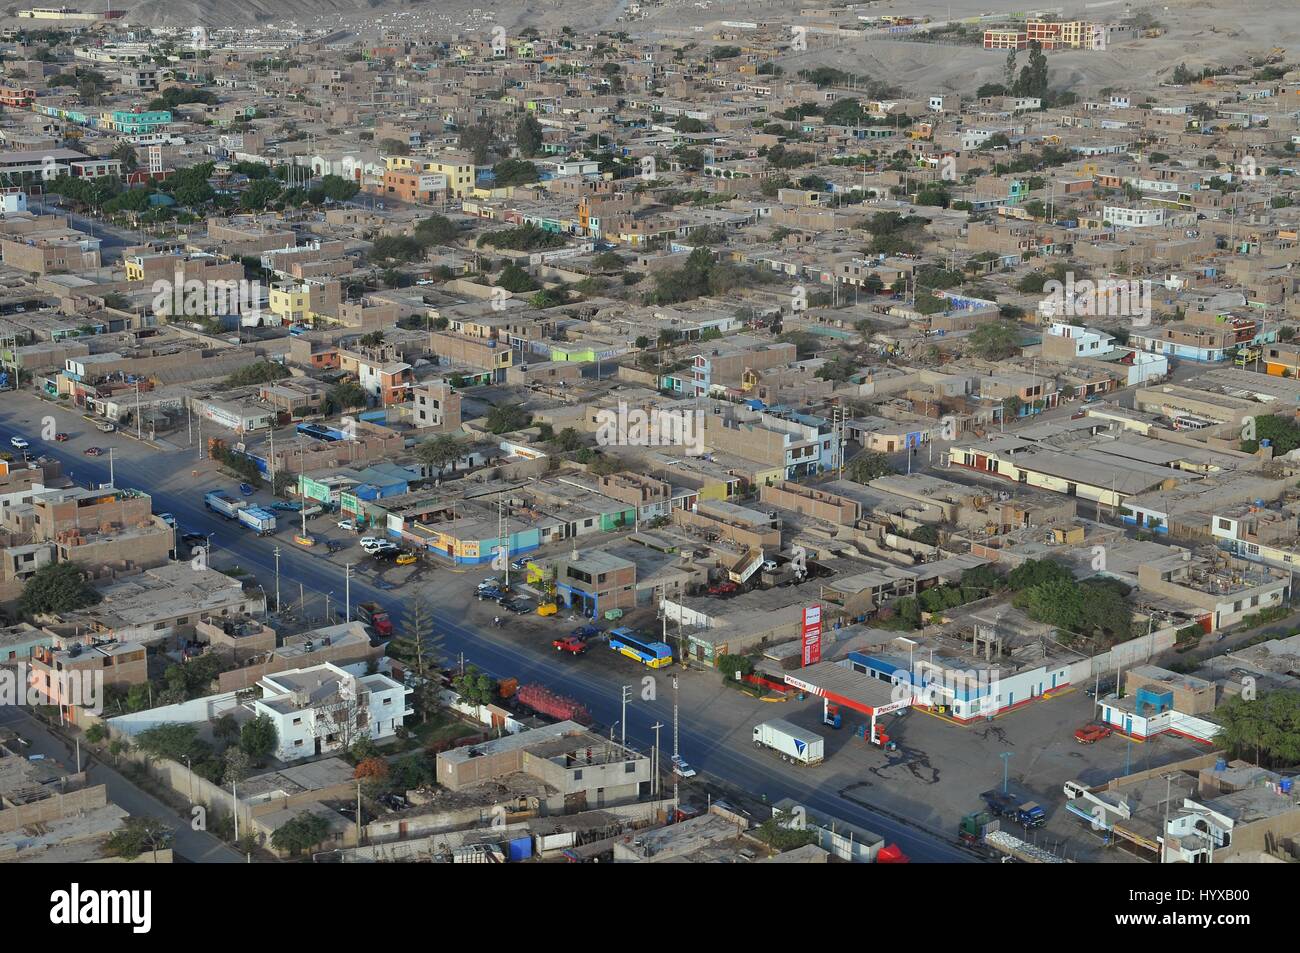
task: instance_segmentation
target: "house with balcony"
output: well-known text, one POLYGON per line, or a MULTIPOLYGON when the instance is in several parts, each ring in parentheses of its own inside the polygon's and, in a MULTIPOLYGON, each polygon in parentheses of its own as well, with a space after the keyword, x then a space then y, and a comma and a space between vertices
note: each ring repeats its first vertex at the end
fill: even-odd
POLYGON ((332 663, 283 671, 264 676, 257 684, 262 696, 250 702, 253 713, 269 717, 275 726, 278 740, 275 755, 279 760, 288 762, 329 752, 345 750, 363 736, 379 742, 395 736, 398 728, 413 711, 406 698, 412 691, 384 674, 356 675, 332 663))

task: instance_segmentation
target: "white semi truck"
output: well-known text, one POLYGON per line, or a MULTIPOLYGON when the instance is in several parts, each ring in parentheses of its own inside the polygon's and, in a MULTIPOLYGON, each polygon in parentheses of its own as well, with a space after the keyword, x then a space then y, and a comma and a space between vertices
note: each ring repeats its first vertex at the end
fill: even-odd
POLYGON ((755 747, 771 749, 781 755, 782 760, 807 765, 814 765, 824 761, 824 739, 815 733, 784 720, 775 719, 755 726, 753 730, 753 740, 755 747))

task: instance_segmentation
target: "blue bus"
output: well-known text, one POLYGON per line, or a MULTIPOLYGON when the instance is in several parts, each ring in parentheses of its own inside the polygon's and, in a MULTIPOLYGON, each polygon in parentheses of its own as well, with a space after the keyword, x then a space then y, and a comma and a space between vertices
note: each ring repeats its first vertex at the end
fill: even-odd
POLYGON ((297 433, 314 439, 331 442, 343 439, 345 435, 338 430, 314 423, 299 423, 296 428, 297 433))
POLYGON ((610 648, 651 668, 658 669, 672 664, 673 656, 671 647, 665 643, 657 641, 649 641, 639 636, 631 628, 617 628, 611 631, 608 642, 610 648))

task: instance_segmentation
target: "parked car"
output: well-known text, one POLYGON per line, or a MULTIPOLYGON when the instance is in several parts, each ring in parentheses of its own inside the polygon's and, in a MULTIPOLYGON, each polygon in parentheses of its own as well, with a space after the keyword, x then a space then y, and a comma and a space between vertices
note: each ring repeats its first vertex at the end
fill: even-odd
POLYGON ((354 519, 343 519, 336 523, 337 528, 349 532, 355 532, 357 528, 354 519))
POLYGON ((577 628, 571 633, 571 637, 582 639, 588 639, 600 635, 603 631, 600 627, 593 625, 584 625, 577 628))
POLYGON ((1091 723, 1076 730, 1074 734, 1077 742, 1084 744, 1091 744, 1109 737, 1112 733, 1112 729, 1104 724, 1091 723))
POLYGON ((554 639, 552 645, 557 651, 566 652, 575 656, 583 654, 587 650, 587 646, 584 640, 573 636, 554 639))
POLYGON ((22 450, 27 449, 30 445, 26 439, 20 436, 12 436, 10 439, 10 444, 16 449, 22 450))
POLYGON ((707 591, 709 595, 721 596, 734 594, 739 590, 739 586, 733 582, 729 581, 710 586, 707 591))
POLYGON ((504 593, 499 589, 495 587, 489 587, 487 588, 480 588, 476 594, 476 598, 481 601, 487 599, 498 601, 504 597, 504 593))
POLYGON ((101 422, 95 425, 99 431, 103 433, 111 433, 116 432, 117 429, 114 423, 107 422, 101 422))
POLYGON ((288 512, 296 512, 302 509, 301 503, 290 501, 278 501, 270 505, 273 510, 288 512))
POLYGON ((671 759, 674 773, 683 778, 690 778, 696 776, 696 770, 692 767, 679 755, 673 755, 671 759))
POLYGON ((416 553, 404 552, 397 556, 396 561, 397 565, 411 565, 416 563, 419 561, 419 557, 416 553))
POLYGON ((360 541, 360 545, 363 550, 368 553, 372 553, 378 549, 383 541, 375 537, 363 537, 360 541))

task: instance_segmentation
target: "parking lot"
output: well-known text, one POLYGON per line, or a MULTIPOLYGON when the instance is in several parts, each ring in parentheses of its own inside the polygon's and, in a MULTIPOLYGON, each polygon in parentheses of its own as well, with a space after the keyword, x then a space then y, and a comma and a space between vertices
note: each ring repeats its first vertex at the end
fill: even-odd
POLYGON ((1128 860, 1127 855, 1102 849, 1101 842, 1085 823, 1064 809, 1063 783, 1076 779, 1092 787, 1129 772, 1137 772, 1207 752, 1206 746, 1168 734, 1139 744, 1117 734, 1087 746, 1074 740, 1074 731, 1094 718, 1092 701, 1081 688, 1065 690, 986 722, 961 726, 916 708, 883 718, 884 730, 898 745, 898 751, 886 752, 853 735, 855 726, 868 719, 850 713, 839 730, 820 725, 821 701, 812 700, 782 706, 781 716, 818 732, 826 739, 825 781, 836 786, 841 796, 904 817, 933 830, 955 833, 962 815, 984 808, 978 793, 1003 786, 1003 753, 1008 753, 1007 774, 1010 792, 1039 803, 1048 813, 1047 824, 1027 833, 1012 824, 1011 832, 1074 860, 1128 860))

